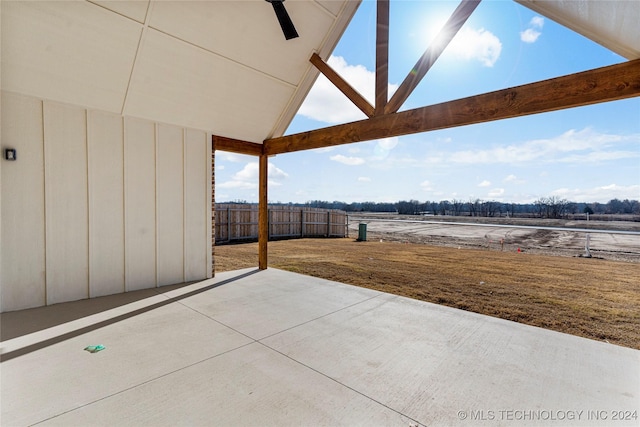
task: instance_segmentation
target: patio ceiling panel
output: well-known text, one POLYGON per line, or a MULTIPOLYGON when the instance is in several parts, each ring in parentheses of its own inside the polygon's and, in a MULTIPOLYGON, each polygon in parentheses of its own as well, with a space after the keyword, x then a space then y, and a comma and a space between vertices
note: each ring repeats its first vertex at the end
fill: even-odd
POLYGON ((295 91, 295 87, 203 49, 152 29, 148 29, 138 57, 123 115, 132 116, 200 129, 215 129, 216 134, 233 135, 237 138, 252 141, 261 141, 277 120, 288 101, 295 91))
POLYGON ((120 113, 123 104, 142 26, 126 18, 86 2, 13 2, 2 2, 2 89, 28 95, 120 113))
POLYGON ((261 73, 294 85, 298 84, 302 76, 311 65, 308 60, 312 52, 318 48, 317 44, 332 27, 335 17, 315 2, 302 2, 286 1, 286 7, 300 35, 300 38, 285 41, 271 6, 265 2, 246 1, 196 2, 173 1, 155 3, 151 12, 149 26, 205 49, 233 62, 242 64, 261 73))
POLYGON ((640 3, 632 0, 588 1, 564 0, 515 0, 519 3, 577 32, 628 59, 635 59, 640 58, 640 3))
POLYGON ((283 134, 319 73, 308 61, 314 51, 326 57, 334 48, 359 4, 359 0, 287 1, 286 7, 300 35, 297 39, 285 40, 271 5, 263 0, 221 1, 140 0, 132 1, 64 1, 2 2, 2 90, 181 126, 195 128, 226 137, 259 143, 268 138, 283 134))
POLYGON ((142 23, 144 23, 149 5, 149 0, 124 1, 104 0, 87 0, 96 4, 142 23))

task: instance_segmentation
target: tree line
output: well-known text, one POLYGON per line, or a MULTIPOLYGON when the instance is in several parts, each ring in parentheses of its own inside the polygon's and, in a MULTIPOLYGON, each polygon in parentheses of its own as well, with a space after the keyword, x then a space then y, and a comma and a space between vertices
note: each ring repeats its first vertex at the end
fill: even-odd
POLYGON ((566 218, 570 215, 583 214, 625 214, 640 215, 640 202, 636 200, 623 199, 625 200, 613 199, 606 203, 595 202, 591 203, 573 202, 563 198, 553 196, 540 198, 531 203, 507 203, 490 200, 475 199, 465 200, 455 199, 451 200, 433 201, 404 200, 393 203, 385 202, 353 202, 329 201, 315 200, 302 204, 290 204, 292 205, 343 210, 349 212, 365 212, 394 213, 408 215, 444 215, 490 217, 518 216, 525 217, 550 218, 566 218))

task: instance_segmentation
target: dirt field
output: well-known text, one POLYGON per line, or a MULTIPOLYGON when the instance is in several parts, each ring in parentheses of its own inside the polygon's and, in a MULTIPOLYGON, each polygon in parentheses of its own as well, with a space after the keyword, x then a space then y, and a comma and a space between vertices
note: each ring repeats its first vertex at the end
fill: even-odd
POLYGON ((523 252, 547 255, 572 257, 585 255, 586 238, 589 234, 590 256, 603 259, 640 263, 640 222, 622 221, 584 221, 490 218, 398 216, 372 215, 368 217, 350 217, 349 228, 349 236, 358 236, 358 223, 362 222, 366 223, 370 240, 378 240, 428 244, 431 245, 504 251, 516 251, 519 247, 523 252))
MULTIPOLYGON (((368 242, 356 242, 353 238, 339 239, 306 239, 269 242, 269 266, 286 270, 374 289, 589 338, 640 350, 640 263, 596 258, 562 257, 536 254, 531 252, 501 251, 496 249, 437 246, 422 244, 382 241, 371 235, 368 242)), ((257 242, 238 245, 216 246, 215 264, 217 272, 257 266, 257 242)))

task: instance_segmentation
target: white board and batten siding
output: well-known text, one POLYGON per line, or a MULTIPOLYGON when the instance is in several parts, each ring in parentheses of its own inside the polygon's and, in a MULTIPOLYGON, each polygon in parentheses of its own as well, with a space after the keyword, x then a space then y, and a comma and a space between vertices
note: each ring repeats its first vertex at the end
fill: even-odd
MULTIPOLYGON (((87 164, 87 119, 85 110, 65 105, 44 102, 44 154, 45 176, 45 209, 46 277, 47 304, 51 304, 81 299, 89 297, 88 288, 89 270, 87 164)), ((14 164, 19 167, 19 163, 14 164)))
POLYGON ((0 198, 2 199, 0 217, 1 237, 0 294, 2 311, 46 305, 45 272, 45 194, 43 130, 43 109, 42 102, 33 98, 3 95, 1 101, 1 143, 3 154, 0 164, 0 198), (4 148, 13 148, 17 150, 17 162, 4 161, 4 148))
POLYGON ((16 310, 207 278, 211 276, 211 156, 210 135, 202 131, 155 123, 145 120, 3 92, 2 97, 2 148, 17 149, 17 161, 1 160, 1 221, 0 311, 16 310))
POLYGON ((127 291, 138 290, 148 287, 150 279, 156 284, 156 154, 156 127, 153 123, 141 120, 127 118, 124 134, 125 148, 125 174, 128 185, 125 186, 125 203, 126 207, 125 228, 126 247, 129 253, 135 253, 137 257, 127 256, 125 265, 126 273, 126 280, 125 285, 127 291))

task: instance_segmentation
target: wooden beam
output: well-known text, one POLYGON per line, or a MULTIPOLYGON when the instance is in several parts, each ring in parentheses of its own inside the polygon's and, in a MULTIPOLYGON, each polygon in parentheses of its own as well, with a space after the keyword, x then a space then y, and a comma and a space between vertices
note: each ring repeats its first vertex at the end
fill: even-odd
POLYGON ((375 95, 375 109, 374 114, 379 115, 384 114, 384 110, 388 100, 388 67, 389 45, 389 0, 378 0, 377 5, 376 49, 376 72, 375 95))
POLYGON ((385 114, 397 112, 407 99, 455 36, 466 21, 473 12, 480 2, 480 0, 463 0, 456 9, 443 27, 418 61, 409 73, 387 104, 385 108, 385 114))
POLYGON ((443 103, 392 114, 388 114, 361 121, 270 139, 264 142, 264 152, 268 155, 325 147, 416 133, 553 111, 640 96, 640 58, 627 62, 574 74, 443 103))
POLYGON ((258 245, 259 269, 263 270, 267 269, 268 261, 268 255, 267 251, 268 247, 268 199, 267 195, 268 187, 268 155, 262 154, 259 158, 259 185, 258 228, 258 245))
POLYGON ((232 152, 239 154, 244 154, 258 156, 262 155, 263 145, 247 141, 213 135, 212 137, 213 147, 214 151, 218 150, 232 152))
POLYGON ((309 61, 326 77, 350 100, 368 117, 372 117, 374 113, 374 107, 358 92, 347 82, 326 63, 322 59, 319 55, 313 53, 309 61))

